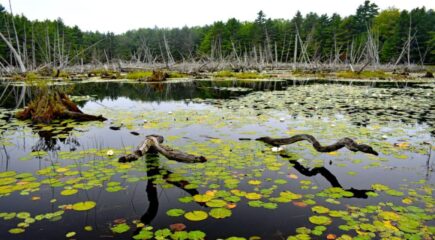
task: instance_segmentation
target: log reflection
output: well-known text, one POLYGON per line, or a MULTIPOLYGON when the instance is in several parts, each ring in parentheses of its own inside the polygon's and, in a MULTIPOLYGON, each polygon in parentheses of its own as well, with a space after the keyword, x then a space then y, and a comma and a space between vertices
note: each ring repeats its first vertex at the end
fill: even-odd
MULTIPOLYGON (((371 189, 353 189, 355 188, 346 189, 342 186, 335 175, 330 172, 327 168, 323 167, 316 167, 312 169, 307 168, 305 167, 300 163, 296 160, 289 160, 289 161, 293 166, 293 168, 299 172, 301 174, 305 176, 310 177, 320 174, 322 176, 330 183, 332 187, 336 187, 341 188, 346 191, 354 193, 353 194, 353 196, 347 198, 361 198, 365 199, 368 198, 367 192, 373 192, 373 190, 371 189)), ((281 154, 281 157, 285 158, 289 158, 291 157, 285 154, 281 154)))

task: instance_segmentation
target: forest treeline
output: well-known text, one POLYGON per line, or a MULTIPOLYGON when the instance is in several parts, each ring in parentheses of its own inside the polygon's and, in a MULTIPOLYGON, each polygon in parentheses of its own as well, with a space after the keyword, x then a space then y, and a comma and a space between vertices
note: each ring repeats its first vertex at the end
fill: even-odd
POLYGON ((0 5, 0 32, 6 41, 0 40, 0 68, 18 66, 17 57, 7 42, 11 45, 20 56, 27 69, 33 69, 45 65, 60 67, 67 65, 124 61, 144 63, 172 63, 191 60, 210 59, 228 60, 241 62, 250 59, 269 63, 273 62, 296 63, 349 63, 353 64, 369 62, 375 64, 435 64, 435 14, 433 9, 418 8, 408 11, 391 8, 380 11, 377 4, 366 1, 356 9, 355 14, 345 17, 335 14, 331 16, 309 13, 304 16, 299 12, 290 19, 271 19, 261 10, 253 21, 242 22, 234 18, 225 22, 219 21, 206 26, 165 29, 161 28, 147 28, 128 31, 122 34, 81 31, 77 26, 66 26, 61 19, 40 21, 31 21, 24 16, 14 15, 7 9, 0 5))

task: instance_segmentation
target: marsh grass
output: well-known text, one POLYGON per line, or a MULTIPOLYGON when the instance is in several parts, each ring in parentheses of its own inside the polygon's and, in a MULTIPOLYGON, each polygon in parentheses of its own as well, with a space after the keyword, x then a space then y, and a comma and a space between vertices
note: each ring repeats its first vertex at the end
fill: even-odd
POLYGON ((184 78, 189 77, 189 74, 184 73, 176 71, 173 71, 168 73, 170 79, 171 78, 184 78))
POLYGON ((126 77, 127 79, 136 80, 141 79, 145 79, 151 76, 152 76, 152 71, 137 71, 135 72, 131 72, 127 73, 126 77))
MULTIPOLYGON (((146 80, 151 77, 152 77, 153 73, 152 71, 134 71, 136 72, 131 72, 127 73, 126 77, 127 79, 136 80, 146 80)), ((190 76, 188 74, 176 71, 170 71, 172 72, 167 72, 168 76, 168 78, 185 78, 190 76)))
POLYGON ((272 77, 272 75, 267 74, 263 74, 255 72, 240 72, 224 71, 220 71, 215 73, 212 75, 216 78, 227 78, 246 79, 266 79, 272 77))
POLYGON ((336 73, 336 77, 340 78, 359 79, 385 79, 390 78, 393 76, 392 75, 385 73, 387 72, 381 71, 363 71, 360 73, 349 71, 340 71, 336 73))

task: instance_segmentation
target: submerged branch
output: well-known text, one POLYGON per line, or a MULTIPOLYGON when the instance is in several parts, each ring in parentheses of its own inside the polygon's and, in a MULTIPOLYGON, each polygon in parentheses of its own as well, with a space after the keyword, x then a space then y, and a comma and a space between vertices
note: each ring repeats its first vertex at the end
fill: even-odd
POLYGON ((289 138, 275 138, 265 137, 257 138, 256 140, 264 142, 271 145, 276 146, 286 145, 301 141, 307 141, 311 143, 315 149, 319 152, 332 152, 340 149, 344 147, 354 152, 358 152, 358 151, 366 153, 376 155, 377 157, 378 153, 371 146, 364 144, 359 144, 349 138, 342 138, 337 142, 331 145, 326 146, 322 146, 316 139, 316 138, 311 135, 305 134, 299 134, 301 135, 296 135, 289 138))

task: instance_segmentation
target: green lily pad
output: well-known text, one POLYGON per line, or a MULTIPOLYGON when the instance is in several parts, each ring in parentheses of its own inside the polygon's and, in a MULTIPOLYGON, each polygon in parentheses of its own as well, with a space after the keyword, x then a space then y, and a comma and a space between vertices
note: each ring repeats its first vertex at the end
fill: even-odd
POLYGON ((176 231, 178 232, 174 232, 171 236, 171 239, 176 240, 184 240, 188 239, 188 233, 185 231, 176 231))
POLYGON ((144 229, 141 230, 138 234, 133 236, 133 239, 141 240, 146 239, 152 239, 154 235, 152 231, 148 231, 150 230, 144 228, 144 229))
POLYGON ((76 232, 68 232, 65 236, 68 238, 74 237, 76 234, 76 232))
POLYGON ((130 229, 130 225, 129 227, 126 223, 120 223, 122 224, 118 224, 111 228, 112 232, 117 233, 122 233, 126 232, 130 229))
POLYGON ((171 209, 169 210, 165 213, 169 216, 173 217, 177 217, 182 215, 186 212, 182 209, 171 209))
POLYGON ((262 207, 264 204, 264 202, 257 200, 253 201, 249 201, 248 204, 249 206, 254 207, 262 207))
POLYGON ((96 205, 97 204, 93 201, 85 201, 83 202, 78 202, 74 204, 73 203, 72 209, 76 210, 77 211, 86 211, 91 209, 95 207, 96 205))
POLYGON ((325 207, 321 206, 314 206, 313 208, 312 206, 312 211, 316 213, 322 214, 324 213, 328 213, 329 211, 329 209, 325 207))
POLYGON ((194 230, 196 231, 190 231, 188 234, 188 239, 193 240, 201 240, 205 239, 206 235, 205 233, 199 230, 194 230))
POLYGON ((332 223, 332 222, 331 218, 330 218, 326 216, 311 216, 310 218, 309 216, 309 221, 314 224, 319 225, 328 225, 332 223))
POLYGON ((188 212, 184 214, 185 218, 191 221, 201 221, 207 219, 208 215, 206 212, 199 210, 195 211, 188 212))
POLYGON ((66 189, 60 192, 60 194, 64 196, 67 196, 76 194, 78 191, 77 189, 66 189))
POLYGON ((32 215, 28 212, 21 212, 17 213, 16 217, 21 219, 25 219, 30 217, 32 215))
POLYGON ((213 199, 207 202, 206 203, 207 206, 210 207, 223 207, 227 205, 227 202, 223 201, 225 200, 218 199, 213 199))
POLYGON ((214 208, 209 212, 210 216, 219 219, 229 217, 233 214, 232 213, 231 210, 224 208, 214 208))
POLYGON ((211 200, 212 198, 213 200, 213 196, 212 196, 205 194, 198 194, 193 196, 193 200, 197 202, 207 202, 211 200))
POLYGON ((245 197, 250 200, 257 200, 261 198, 262 197, 261 194, 260 194, 253 192, 251 193, 246 193, 245 197))
POLYGON ((266 203, 265 204, 264 202, 263 207, 267 209, 272 209, 272 210, 277 208, 278 206, 278 204, 270 202, 266 203))
POLYGON ((26 230, 22 228, 13 228, 9 230, 9 233, 14 234, 19 234, 24 232, 26 230))

